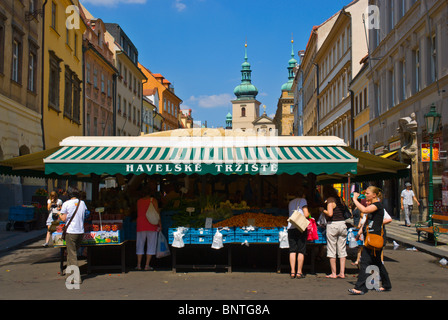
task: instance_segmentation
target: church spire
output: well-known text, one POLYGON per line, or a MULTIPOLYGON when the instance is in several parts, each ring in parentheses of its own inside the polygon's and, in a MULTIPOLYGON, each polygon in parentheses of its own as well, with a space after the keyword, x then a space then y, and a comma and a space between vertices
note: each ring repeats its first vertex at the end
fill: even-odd
POLYGON ((297 60, 295 58, 294 49, 293 45, 294 41, 292 37, 291 42, 291 59, 289 60, 287 70, 288 68, 288 82, 283 85, 282 87, 282 91, 290 91, 292 87, 293 81, 295 76, 294 75, 294 68, 295 68, 297 64, 297 60))
POLYGON ((234 90, 234 94, 236 95, 238 100, 250 100, 255 98, 258 93, 257 89, 251 82, 251 66, 248 61, 247 50, 247 40, 245 46, 245 52, 244 61, 241 67, 241 84, 237 86, 234 90))

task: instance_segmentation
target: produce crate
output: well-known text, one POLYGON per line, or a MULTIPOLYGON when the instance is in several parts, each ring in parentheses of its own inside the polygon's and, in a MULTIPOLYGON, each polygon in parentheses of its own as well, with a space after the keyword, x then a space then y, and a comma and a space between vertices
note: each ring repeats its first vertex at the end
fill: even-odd
POLYGON ((9 213, 8 220, 13 221, 26 221, 33 220, 34 218, 35 211, 35 207, 33 206, 14 206, 9 208, 9 213))
MULTIPOLYGON (((174 240, 174 232, 177 232, 178 228, 169 228, 168 231, 168 240, 169 244, 172 244, 174 240)), ((190 237, 191 229, 187 229, 183 237, 184 244, 190 244, 190 237)))
POLYGON ((318 227, 318 239, 310 242, 315 243, 326 244, 326 235, 324 234, 325 228, 322 228, 318 227))
POLYGON ((263 243, 274 243, 279 242, 279 236, 280 228, 268 228, 270 229, 264 228, 259 228, 257 231, 258 237, 257 235, 258 242, 263 243))
POLYGON ((258 236, 257 229, 253 230, 248 230, 244 228, 236 227, 235 230, 235 242, 240 243, 242 243, 246 241, 249 243, 257 243, 258 241, 258 236))
POLYGON ((214 233, 215 235, 216 229, 212 228, 191 228, 190 231, 190 243, 193 244, 212 244, 214 233))

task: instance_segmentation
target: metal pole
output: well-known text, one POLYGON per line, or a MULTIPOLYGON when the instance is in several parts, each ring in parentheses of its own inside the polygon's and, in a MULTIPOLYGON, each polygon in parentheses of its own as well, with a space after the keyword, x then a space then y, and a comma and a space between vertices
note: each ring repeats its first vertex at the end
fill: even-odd
POLYGON ((429 225, 432 226, 433 205, 433 135, 431 132, 429 136, 430 152, 429 175, 429 180, 428 201, 428 217, 429 225))

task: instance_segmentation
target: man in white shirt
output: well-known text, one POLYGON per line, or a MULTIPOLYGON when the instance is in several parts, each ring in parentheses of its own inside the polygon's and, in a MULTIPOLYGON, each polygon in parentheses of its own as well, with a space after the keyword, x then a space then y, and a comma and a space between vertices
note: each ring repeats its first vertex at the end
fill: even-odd
POLYGON ((70 199, 64 202, 61 209, 60 214, 60 219, 66 223, 66 226, 70 222, 68 227, 66 233, 67 262, 67 266, 78 266, 77 256, 77 252, 81 244, 82 239, 84 232, 84 216, 87 209, 86 205, 83 201, 79 199, 79 193, 76 189, 70 193, 70 199), (72 217, 76 210, 76 215, 72 218, 72 217))
POLYGON ((401 210, 404 211, 405 217, 405 224, 407 227, 411 227, 410 216, 413 209, 413 199, 417 204, 419 206, 421 205, 415 196, 413 190, 412 192, 412 187, 411 183, 407 182, 405 185, 406 189, 404 189, 401 193, 401 210))

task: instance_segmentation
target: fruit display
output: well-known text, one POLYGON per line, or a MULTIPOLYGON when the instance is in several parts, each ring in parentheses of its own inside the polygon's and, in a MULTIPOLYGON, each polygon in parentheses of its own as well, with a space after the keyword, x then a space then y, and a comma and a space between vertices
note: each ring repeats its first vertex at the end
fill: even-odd
POLYGON ((220 227, 241 227, 248 226, 249 222, 253 222, 253 226, 264 228, 271 228, 282 227, 287 226, 287 216, 275 216, 270 214, 247 212, 246 213, 235 215, 229 218, 213 224, 213 227, 217 228, 220 227))
POLYGON ((249 210, 250 208, 247 204, 246 200, 245 202, 244 200, 239 203, 231 203, 230 200, 225 201, 227 202, 220 202, 220 206, 221 208, 225 208, 227 207, 231 209, 232 210, 249 210))

